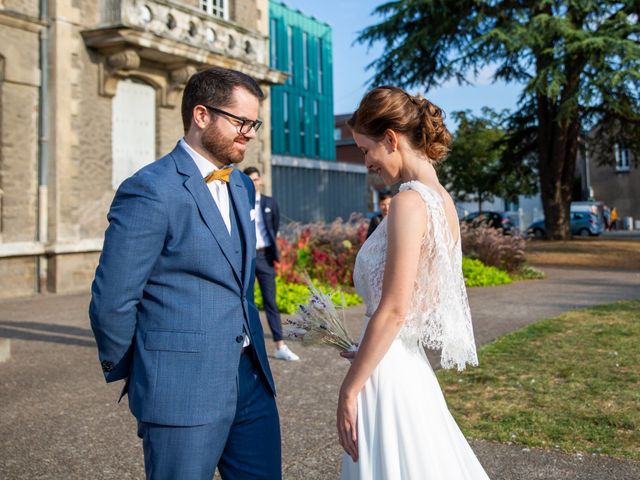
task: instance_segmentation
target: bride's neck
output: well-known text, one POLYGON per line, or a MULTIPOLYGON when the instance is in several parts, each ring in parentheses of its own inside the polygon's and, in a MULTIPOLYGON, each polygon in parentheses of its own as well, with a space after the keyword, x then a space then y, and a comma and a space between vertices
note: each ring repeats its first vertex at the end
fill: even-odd
POLYGON ((409 158, 405 162, 400 175, 401 180, 403 183, 409 181, 416 180, 428 185, 429 184, 439 183, 436 170, 428 159, 423 156, 414 155, 409 158))

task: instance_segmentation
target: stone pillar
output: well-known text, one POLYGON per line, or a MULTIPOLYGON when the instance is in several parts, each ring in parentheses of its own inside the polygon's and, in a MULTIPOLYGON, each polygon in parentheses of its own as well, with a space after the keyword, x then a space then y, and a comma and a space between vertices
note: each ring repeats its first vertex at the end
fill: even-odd
MULTIPOLYGON (((79 240, 79 222, 72 220, 82 201, 74 190, 74 182, 83 174, 78 168, 76 152, 79 142, 77 131, 74 127, 74 119, 79 109, 80 87, 79 83, 80 69, 78 59, 80 54, 81 40, 79 33, 80 11, 72 0, 59 0, 50 2, 50 121, 50 149, 48 183, 48 222, 49 244, 54 246, 79 240)), ((63 274, 69 270, 64 265, 66 258, 53 252, 49 257, 48 268, 48 290, 54 292, 65 291, 61 288, 64 283, 63 274)))

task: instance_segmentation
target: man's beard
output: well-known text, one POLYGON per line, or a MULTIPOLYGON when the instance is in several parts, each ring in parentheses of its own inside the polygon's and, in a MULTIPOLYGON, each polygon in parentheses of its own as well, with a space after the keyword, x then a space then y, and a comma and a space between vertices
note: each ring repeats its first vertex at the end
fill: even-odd
POLYGON ((202 147, 206 150, 216 159, 224 165, 230 164, 234 164, 242 162, 244 158, 244 151, 241 151, 234 147, 235 139, 227 139, 222 135, 212 122, 203 133, 202 138, 202 147))

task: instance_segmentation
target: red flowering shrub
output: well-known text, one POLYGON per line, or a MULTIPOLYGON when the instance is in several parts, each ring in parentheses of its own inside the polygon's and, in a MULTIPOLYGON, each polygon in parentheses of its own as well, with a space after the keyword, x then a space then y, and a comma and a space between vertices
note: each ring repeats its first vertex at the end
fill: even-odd
POLYGON ((276 273, 287 282, 302 283, 302 272, 308 272, 311 277, 334 287, 338 285, 351 286, 356 255, 366 238, 368 224, 364 218, 358 215, 352 215, 346 222, 339 218, 329 224, 322 222, 304 225, 298 224, 288 224, 278 239, 278 243, 281 253, 281 259, 276 268, 276 273))

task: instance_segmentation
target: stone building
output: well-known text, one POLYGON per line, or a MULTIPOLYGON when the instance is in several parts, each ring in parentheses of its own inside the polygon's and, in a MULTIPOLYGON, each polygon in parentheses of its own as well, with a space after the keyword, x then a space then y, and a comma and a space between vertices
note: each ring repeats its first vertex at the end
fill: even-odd
MULTIPOLYGON (((180 103, 183 88, 190 75, 213 64, 233 68, 254 76, 263 87, 284 82, 287 75, 269 67, 268 23, 268 0, 0 0, 0 298, 30 295, 39 292, 64 292, 87 291, 95 271, 106 225, 106 214, 118 183, 139 168, 170 151, 182 134, 180 103)), ((266 124, 249 150, 244 165, 255 164, 264 172, 268 190, 270 174, 269 95, 261 106, 261 116, 266 124)))
POLYGON ((633 151, 623 144, 615 143, 609 148, 594 149, 594 152, 580 151, 577 164, 576 173, 580 180, 584 199, 601 201, 610 207, 615 207, 620 219, 619 228, 627 228, 640 229, 640 170, 637 158, 633 151))

